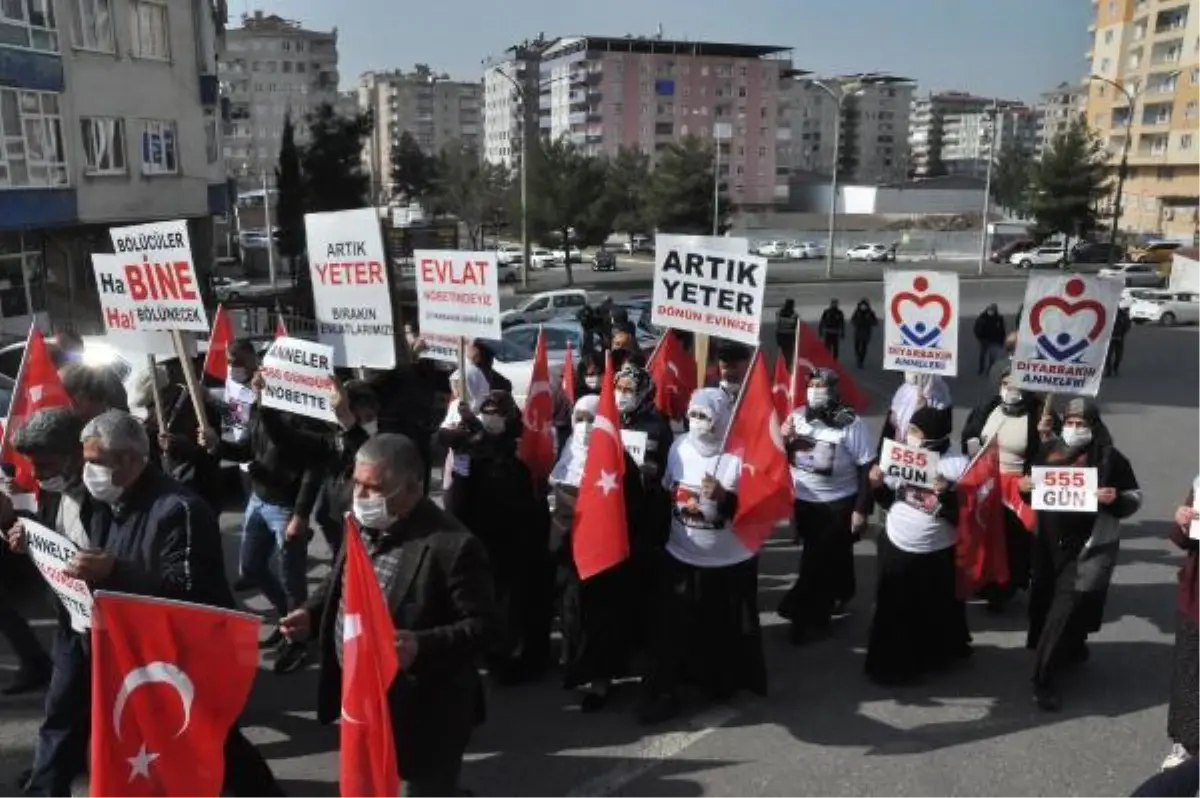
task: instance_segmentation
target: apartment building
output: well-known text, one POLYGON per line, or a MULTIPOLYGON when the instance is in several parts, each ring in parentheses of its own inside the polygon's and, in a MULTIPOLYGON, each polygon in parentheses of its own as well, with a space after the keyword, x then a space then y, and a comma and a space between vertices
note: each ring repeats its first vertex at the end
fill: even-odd
POLYGON ((211 215, 225 212, 228 197, 221 154, 220 98, 216 57, 224 27, 223 4, 209 0, 83 0, 63 4, 41 1, 0 4, 0 136, 6 144, 0 152, 0 336, 23 338, 35 313, 90 334, 102 329, 90 254, 111 251, 108 227, 177 218, 188 219, 192 250, 201 271, 210 265, 213 248, 211 215))
POLYGON ((1042 93, 1037 108, 1037 140, 1035 154, 1040 158, 1047 146, 1068 129, 1075 120, 1085 114, 1088 84, 1074 84, 1063 82, 1053 89, 1042 93))
POLYGON ((322 104, 339 105, 338 76, 337 29, 328 32, 305 29, 297 22, 259 11, 242 18, 242 26, 227 31, 220 59, 220 72, 230 109, 223 154, 240 187, 253 190, 260 187, 262 173, 272 182, 277 161, 284 118, 289 112, 296 126, 297 140, 302 142, 307 133, 304 118, 322 104))
POLYGON ((484 78, 485 114, 485 157, 497 163, 511 163, 519 154, 523 114, 532 122, 533 96, 537 97, 537 131, 547 141, 565 137, 593 156, 614 156, 623 146, 653 154, 689 135, 719 142, 722 174, 727 178, 731 199, 741 207, 767 207, 786 200, 788 164, 778 157, 781 147, 786 152, 791 132, 781 112, 791 69, 790 50, 781 47, 629 37, 571 36, 522 50, 522 57, 488 68, 484 78))
POLYGON ((393 151, 404 132, 411 134, 426 154, 435 155, 452 142, 458 141, 479 150, 483 143, 483 111, 484 89, 483 83, 451 80, 447 74, 434 74, 427 65, 417 64, 412 71, 366 72, 361 76, 357 94, 359 107, 372 113, 376 124, 364 148, 363 158, 373 186, 385 196, 391 196, 391 160, 393 151))
POLYGON ((1002 151, 1014 146, 1029 154, 1037 152, 1040 112, 1020 104, 977 113, 946 115, 943 131, 941 158, 947 175, 966 176, 981 179, 985 178, 989 163, 995 163, 1002 151))
POLYGON ((1197 132, 1200 95, 1200 13, 1189 0, 1093 0, 1094 19, 1090 27, 1094 41, 1088 53, 1092 76, 1087 97, 1087 122, 1106 140, 1114 169, 1128 146, 1128 168, 1119 227, 1126 231, 1193 242, 1200 232, 1200 144, 1197 132))
POLYGON ((948 174, 982 177, 986 173, 987 159, 1000 149, 1006 135, 1014 137, 1031 149, 1036 148, 1036 114, 1021 102, 952 91, 932 93, 912 100, 909 131, 910 171, 916 177, 927 177, 948 174), (995 142, 991 135, 991 115, 997 113, 995 142))
POLYGON ((835 149, 838 155, 840 180, 868 184, 904 181, 908 171, 909 110, 916 84, 906 78, 877 74, 860 74, 821 78, 797 75, 786 90, 786 119, 791 131, 788 165, 794 173, 828 176, 832 171, 835 149), (839 132, 841 141, 835 147, 835 137, 839 132))

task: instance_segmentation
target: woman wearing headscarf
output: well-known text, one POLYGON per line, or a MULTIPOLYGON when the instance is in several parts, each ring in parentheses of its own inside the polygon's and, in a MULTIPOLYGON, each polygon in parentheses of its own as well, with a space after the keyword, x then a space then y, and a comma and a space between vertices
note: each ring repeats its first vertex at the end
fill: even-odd
POLYGON ((968 465, 967 457, 951 453, 951 411, 924 407, 915 412, 909 424, 906 444, 938 454, 937 480, 932 488, 905 483, 897 477, 885 476, 879 466, 872 466, 869 477, 877 501, 888 511, 885 532, 878 539, 878 573, 874 617, 872 621, 865 667, 867 677, 882 685, 906 683, 927 672, 971 653, 964 603, 958 599, 955 552, 959 506, 955 487, 968 465))
POLYGON ((643 512, 649 514, 649 528, 658 531, 657 544, 647 539, 644 544, 661 546, 665 542, 670 515, 670 496, 663 487, 663 479, 674 436, 670 423, 655 407, 655 385, 649 372, 643 367, 627 361, 615 374, 614 394, 623 430, 644 433, 647 437, 643 462, 640 467, 644 498, 643 512))
POLYGON ((657 615, 650 668, 638 716, 643 724, 659 722, 676 714, 679 709, 679 686, 685 681, 697 686, 714 700, 725 700, 741 688, 765 696, 767 681, 757 603, 757 556, 737 539, 730 524, 736 513, 740 458, 721 452, 733 408, 724 390, 705 388, 695 391, 688 406, 688 432, 671 446, 663 481, 672 496, 672 515, 655 608, 657 615))
POLYGON ((952 396, 948 385, 942 376, 912 372, 904 372, 904 381, 897 389, 892 398, 889 414, 885 422, 881 438, 901 442, 905 440, 910 419, 917 410, 924 407, 930 407, 934 409, 948 409, 952 407, 952 396))
POLYGON ((443 473, 444 505, 448 512, 457 516, 455 504, 459 494, 451 490, 455 479, 468 476, 470 472, 470 458, 465 450, 466 442, 479 431, 477 414, 481 403, 490 395, 490 389, 486 374, 469 362, 466 366, 465 379, 458 369, 450 375, 451 396, 446 415, 440 428, 435 435, 436 440, 447 452, 443 473))
POLYGON ((850 320, 854 336, 854 348, 857 367, 861 369, 864 365, 873 331, 878 324, 878 319, 870 304, 868 299, 864 297, 860 300, 850 320))
POLYGON ((1200 541, 1190 535, 1191 527, 1200 517, 1195 507, 1196 498, 1200 493, 1200 477, 1196 477, 1184 503, 1176 510, 1171 535, 1173 542, 1187 554, 1179 574, 1176 634, 1168 719, 1168 732, 1173 742, 1172 750, 1163 763, 1163 769, 1174 767, 1200 755, 1200 627, 1200 541))
MULTIPOLYGON (((1120 522, 1140 509, 1141 492, 1129 460, 1116 447, 1093 398, 1074 398, 1066 406, 1061 434, 1046 441, 1039 453, 1037 465, 1097 469, 1097 512, 1045 511, 1037 513, 1033 555, 1027 648, 1035 650, 1034 698, 1042 710, 1055 711, 1060 707, 1057 678, 1063 666, 1087 660, 1086 637, 1102 625, 1105 600, 1119 550, 1120 522)), ((1033 486, 1027 476, 1021 489, 1028 494, 1033 486)))
MULTIPOLYGON (((638 644, 636 616, 646 613, 647 607, 638 605, 634 597, 643 594, 634 583, 636 572, 632 559, 583 581, 579 578, 572 552, 572 531, 575 507, 599 401, 598 395, 588 395, 574 404, 572 432, 550 476, 550 482, 554 497, 550 547, 555 561, 560 600, 559 610, 562 638, 562 655, 564 687, 581 689, 580 710, 593 713, 605 707, 612 681, 631 675, 631 654, 638 644)), ((649 531, 641 515, 642 483, 637 467, 626 452, 624 493, 626 524, 635 554, 641 548, 635 542, 649 531)))
POLYGON ((605 368, 605 356, 603 352, 598 350, 590 350, 579 353, 579 361, 576 367, 576 389, 580 397, 589 394, 599 394, 605 368))
POLYGON ((856 588, 853 553, 854 534, 865 524, 872 497, 866 477, 875 455, 865 421, 843 401, 838 389, 839 377, 831 368, 812 369, 807 384, 805 405, 793 411, 780 427, 789 460, 796 498, 794 515, 796 538, 804 541, 798 579, 782 600, 777 612, 791 623, 791 641, 798 645, 811 635, 820 636, 827 632, 833 613, 854 597, 856 588))

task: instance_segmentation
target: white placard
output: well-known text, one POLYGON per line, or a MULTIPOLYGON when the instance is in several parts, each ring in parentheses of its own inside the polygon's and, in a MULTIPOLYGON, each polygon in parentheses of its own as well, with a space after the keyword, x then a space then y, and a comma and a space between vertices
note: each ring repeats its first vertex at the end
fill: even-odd
POLYGON ((99 296, 101 313, 106 329, 107 343, 124 352, 161 355, 175 355, 172 338, 169 332, 144 328, 138 321, 137 305, 126 288, 120 256, 108 254, 91 254, 99 296))
POLYGON ((642 431, 622 429, 621 432, 621 439, 625 450, 639 467, 644 464, 647 447, 648 433, 642 431))
POLYGON ((1122 289, 1121 281, 1093 276, 1071 275, 1032 275, 1028 281, 1018 338, 1012 358, 1012 386, 1035 392, 1050 392, 1094 396, 1098 393, 1122 289))
POLYGON ((336 421, 337 417, 332 407, 333 375, 333 350, 330 346, 301 339, 287 337, 275 339, 263 357, 260 369, 264 382, 261 398, 261 406, 326 421, 336 421))
POLYGON ((436 333, 425 333, 423 330, 419 337, 424 344, 424 348, 418 357, 424 359, 434 360, 456 364, 459 362, 460 339, 455 336, 449 336, 436 333))
POLYGON ((110 234, 119 264, 117 277, 109 275, 105 278, 113 282, 99 285, 101 293, 125 294, 129 297, 139 330, 185 330, 208 333, 209 326, 192 257, 186 220, 175 220, 125 227, 110 228, 110 234))
POLYGON ((305 221, 318 341, 333 348, 334 365, 354 368, 363 367, 390 369, 395 366, 395 334, 388 278, 387 262, 380 231, 380 222, 375 208, 305 214, 305 221))
POLYGON ((897 478, 906 483, 932 489, 939 475, 938 467, 940 462, 940 455, 936 452, 900 443, 890 439, 884 439, 881 448, 879 466, 885 476, 897 478))
POLYGON ((48 585, 58 598, 69 614, 72 629, 78 632, 85 632, 90 628, 93 603, 92 593, 83 581, 66 575, 63 571, 80 550, 71 540, 56 531, 25 517, 21 517, 20 522, 26 533, 29 555, 48 585))
POLYGON ((1036 511, 1095 513, 1098 509, 1097 493, 1098 487, 1097 468, 1065 467, 1033 467, 1031 474, 1033 487, 1031 507, 1036 511))
POLYGON ((652 324, 737 341, 756 347, 759 343, 768 263, 766 258, 747 254, 740 250, 742 240, 703 236, 657 235, 656 240, 652 314, 652 324))
MULTIPOLYGON (((1200 540, 1200 516, 1199 516, 1191 522, 1189 526, 1189 537, 1193 539, 1200 540)), ((1193 490, 1193 510, 1200 514, 1200 491, 1193 490)))
POLYGON ((501 335, 500 312, 496 252, 470 252, 451 250, 415 250, 413 254, 418 296, 419 319, 418 325, 422 333, 435 333, 469 339, 499 339, 501 335))
POLYGON ((884 276, 885 308, 883 369, 951 376, 957 375, 959 310, 959 278, 956 272, 887 270, 884 276))

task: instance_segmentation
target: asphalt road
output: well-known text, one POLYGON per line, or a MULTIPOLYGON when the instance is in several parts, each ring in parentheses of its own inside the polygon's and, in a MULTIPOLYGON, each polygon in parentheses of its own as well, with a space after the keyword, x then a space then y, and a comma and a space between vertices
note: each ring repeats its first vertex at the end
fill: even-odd
MULTIPOLYGON (((977 653, 968 664, 915 687, 887 690, 872 686, 861 674, 872 593, 875 544, 866 540, 856 547, 860 594, 831 639, 798 649, 790 646, 773 606, 796 575, 798 551, 783 532, 768 544, 762 558, 759 592, 772 692, 766 701, 740 696, 728 705, 690 707, 687 717, 661 728, 641 729, 631 720, 632 691, 621 692, 608 712, 582 717, 553 678, 531 686, 489 689, 489 721, 476 734, 464 773, 464 786, 481 795, 1048 795, 1126 795, 1156 768, 1169 747, 1165 726, 1179 556, 1166 539, 1169 519, 1197 470, 1197 332, 1193 329, 1137 328, 1130 335, 1122 376, 1105 382, 1101 397, 1116 443, 1131 458, 1146 496, 1142 511, 1124 526, 1124 542, 1103 628, 1092 640, 1092 658, 1066 687, 1062 713, 1043 715, 1031 705, 1023 600, 1002 617, 988 616, 976 605, 969 613, 977 653)), ((337 795, 337 732, 314 722, 315 670, 286 676, 261 673, 243 721, 291 795, 337 795)), ((0 699, 0 784, 6 785, 28 758, 40 711, 37 698, 0 699)), ((878 431, 881 408, 900 378, 871 368, 859 375, 877 399, 867 421, 878 431)), ((968 407, 992 389, 970 374, 953 382, 959 425, 968 407)), ((1001 289, 981 284, 979 291, 964 286, 964 303, 981 303, 1001 289)), ((327 555, 318 535, 311 574, 314 581, 325 572, 327 555)), ((231 558, 239 519, 231 513, 222 519, 231 558)), ((1020 296, 1010 288, 1001 306, 1011 315, 1020 296)), ((0 648, 0 666, 12 667, 12 658, 0 648)), ((970 320, 960 325, 966 346, 970 320)))

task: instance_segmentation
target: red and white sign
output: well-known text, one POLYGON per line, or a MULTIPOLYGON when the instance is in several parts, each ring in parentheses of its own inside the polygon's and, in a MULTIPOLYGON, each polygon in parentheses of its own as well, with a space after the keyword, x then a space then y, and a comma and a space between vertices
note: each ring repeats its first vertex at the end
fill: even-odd
POLYGON ((1033 275, 1028 281, 1018 338, 1012 357, 1013 386, 1032 392, 1051 392, 1095 396, 1099 389, 1122 290, 1121 281, 1095 276, 1069 275, 1033 275))
POLYGON ((134 332, 140 330, 185 330, 208 333, 209 326, 191 253, 186 221, 176 220, 127 227, 111 228, 110 233, 119 265, 117 276, 106 274, 103 282, 97 273, 98 286, 101 294, 128 296, 129 316, 106 318, 106 326, 134 332))
POLYGON ((883 369, 952 376, 957 374, 959 298, 958 274, 952 272, 924 271, 889 271, 884 274, 885 297, 884 350, 883 369))
POLYGON ((112 345, 122 351, 149 354, 171 355, 175 352, 169 332, 143 328, 138 321, 138 304, 125 287, 125 279, 121 256, 107 254, 92 254, 92 259, 98 290, 102 316, 106 327, 106 336, 112 345))
POLYGON ((418 357, 424 359, 435 360, 455 364, 459 363, 460 337, 435 333, 427 333, 422 331, 419 337, 424 346, 418 357))
POLYGON ((495 252, 468 252, 449 250, 416 250, 413 255, 418 293, 419 325, 422 334, 435 333, 469 339, 497 339, 501 337, 500 311, 496 256, 495 252))
POLYGON ((66 575, 65 570, 79 549, 73 542, 63 535, 28 518, 21 518, 20 522, 25 531, 28 554, 48 585, 69 614, 71 626, 76 632, 86 632, 91 626, 93 599, 91 592, 83 581, 66 575))
POLYGON ((938 468, 941 456, 936 452, 903 444, 885 438, 882 444, 879 465, 885 476, 897 478, 906 483, 927 488, 933 488, 939 475, 938 468))
POLYGON ((261 400, 262 406, 333 423, 337 418, 332 406, 333 386, 333 352, 331 347, 305 340, 285 337, 275 339, 264 355, 260 369, 264 382, 261 400))
POLYGON ((305 214, 305 221, 318 341, 333 348, 334 364, 338 366, 389 369, 395 367, 395 347, 392 302, 388 287, 387 262, 380 232, 380 221, 374 207, 341 211, 305 214))
POLYGON ((752 346, 759 345, 768 264, 766 258, 747 254, 743 239, 703 236, 660 235, 656 237, 655 266, 651 320, 653 324, 736 341, 752 346))
POLYGON ((1031 474, 1033 487, 1031 507, 1036 511, 1065 512, 1098 512, 1097 494, 1098 488, 1097 468, 1067 467, 1033 467, 1031 474))

